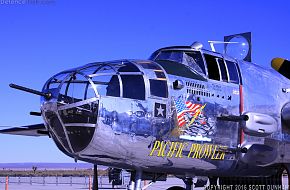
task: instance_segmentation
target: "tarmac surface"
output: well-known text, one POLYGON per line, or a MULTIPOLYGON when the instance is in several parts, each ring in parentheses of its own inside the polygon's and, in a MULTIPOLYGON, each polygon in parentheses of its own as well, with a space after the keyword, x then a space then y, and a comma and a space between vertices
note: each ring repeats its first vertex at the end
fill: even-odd
MULTIPOLYGON (((9 180, 8 190, 60 190, 58 189, 65 190, 89 190, 89 179, 82 177, 72 177, 74 178, 67 177, 59 178, 56 184, 56 178, 48 177, 44 178, 40 177, 33 179, 31 184, 30 179, 26 178, 11 177, 9 180)), ((234 186, 232 187, 226 186, 218 188, 217 187, 207 188, 207 190, 287 190, 289 189, 287 185, 289 180, 285 177, 283 179, 283 189, 276 186, 253 186, 249 189, 245 189, 240 187, 234 186)), ((177 178, 169 178, 164 182, 157 182, 152 184, 147 190, 165 190, 170 187, 174 186, 178 186, 185 187, 183 181, 177 178)), ((99 189, 110 189, 113 187, 109 184, 107 176, 99 179, 99 189)), ((0 190, 5 190, 5 178, 1 177, 0 180, 0 190)), ((115 189, 126 189, 126 183, 122 186, 116 186, 115 189)), ((150 182, 149 181, 145 181, 147 182, 142 182, 142 187, 150 182)), ((206 188, 194 188, 194 190, 202 190, 206 188)), ((196 179, 192 180, 195 181, 196 179)))

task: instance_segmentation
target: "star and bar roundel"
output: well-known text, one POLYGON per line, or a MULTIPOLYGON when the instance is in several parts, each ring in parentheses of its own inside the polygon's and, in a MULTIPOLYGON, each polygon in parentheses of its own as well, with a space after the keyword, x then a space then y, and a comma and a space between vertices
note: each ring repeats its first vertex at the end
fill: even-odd
POLYGON ((154 117, 157 117, 166 118, 166 104, 156 103, 155 102, 154 113, 154 117))

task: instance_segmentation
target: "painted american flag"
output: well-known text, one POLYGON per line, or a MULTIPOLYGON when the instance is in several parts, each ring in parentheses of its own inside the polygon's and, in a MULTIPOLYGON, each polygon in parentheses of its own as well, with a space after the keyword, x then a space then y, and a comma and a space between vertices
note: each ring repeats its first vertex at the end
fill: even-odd
POLYGON ((182 99, 183 98, 179 98, 175 100, 177 113, 178 125, 181 127, 186 124, 185 117, 184 119, 184 114, 187 112, 193 116, 196 112, 197 111, 201 108, 201 104, 196 104, 192 103, 189 101, 184 102, 182 99))

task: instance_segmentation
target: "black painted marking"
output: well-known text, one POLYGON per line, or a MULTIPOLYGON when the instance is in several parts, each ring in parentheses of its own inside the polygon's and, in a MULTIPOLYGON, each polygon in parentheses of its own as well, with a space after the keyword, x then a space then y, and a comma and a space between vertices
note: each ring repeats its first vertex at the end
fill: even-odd
POLYGON ((80 155, 89 157, 102 158, 106 158, 114 160, 120 160, 120 158, 110 157, 112 156, 100 155, 95 154, 91 155, 87 154, 82 154, 80 155))
POLYGON ((159 117, 166 118, 166 106, 165 104, 155 103, 154 114, 155 117, 159 117))

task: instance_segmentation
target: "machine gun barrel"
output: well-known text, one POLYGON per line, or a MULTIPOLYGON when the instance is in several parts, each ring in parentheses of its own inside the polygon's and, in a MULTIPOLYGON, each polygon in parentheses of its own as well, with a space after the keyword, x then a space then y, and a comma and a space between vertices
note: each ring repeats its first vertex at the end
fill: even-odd
POLYGON ((246 115, 242 115, 238 116, 232 115, 222 115, 216 118, 219 120, 228 121, 238 122, 242 121, 246 121, 250 118, 246 115))
POLYGON ((9 84, 10 87, 15 89, 23 91, 37 95, 42 96, 47 99, 50 99, 52 95, 50 94, 52 93, 46 93, 42 92, 32 89, 21 86, 11 83, 12 84, 9 84))

